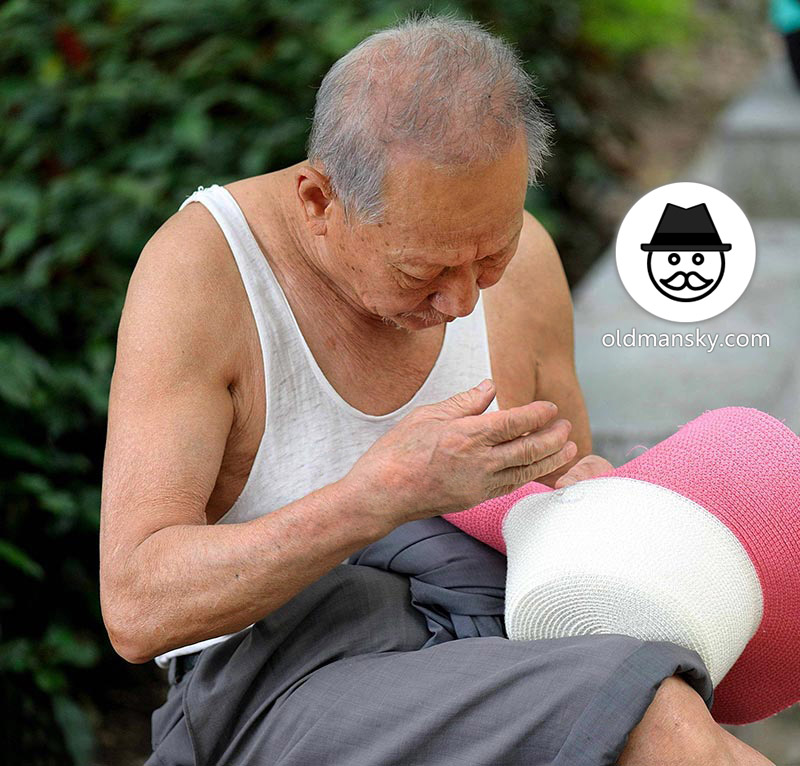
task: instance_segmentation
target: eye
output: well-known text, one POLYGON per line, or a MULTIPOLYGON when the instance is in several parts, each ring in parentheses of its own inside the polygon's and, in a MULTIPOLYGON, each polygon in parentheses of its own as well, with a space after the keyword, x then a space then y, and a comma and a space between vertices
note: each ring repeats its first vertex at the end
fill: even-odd
POLYGON ((479 262, 487 268, 496 268, 503 264, 509 257, 512 253, 507 249, 492 255, 481 258, 479 262))
POLYGON ((507 262, 514 253, 509 252, 501 253, 491 257, 488 259, 491 266, 498 265, 507 262))
POLYGON ((695 253, 693 256, 692 260, 695 265, 699 265, 703 263, 704 261, 704 256, 700 253, 695 253))
POLYGON ((668 261, 671 265, 675 265, 679 263, 680 261, 680 256, 676 253, 671 253, 668 257, 668 261))
POLYGON ((400 272, 403 279, 409 286, 414 287, 419 287, 424 285, 432 281, 436 276, 428 277, 418 277, 408 274, 404 272, 400 272))

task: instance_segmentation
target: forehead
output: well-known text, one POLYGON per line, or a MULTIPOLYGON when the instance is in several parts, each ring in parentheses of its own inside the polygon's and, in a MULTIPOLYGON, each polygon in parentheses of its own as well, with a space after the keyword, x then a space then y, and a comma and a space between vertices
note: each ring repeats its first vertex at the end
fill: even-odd
POLYGON ((505 152, 492 161, 478 162, 463 166, 442 167, 408 149, 394 148, 391 152, 381 190, 385 213, 384 220, 379 230, 385 243, 384 250, 401 251, 411 255, 435 251, 456 254, 470 248, 490 253, 506 245, 522 225, 522 215, 528 183, 528 157, 524 134, 520 132, 505 152))
POLYGON ((527 180, 527 154, 511 151, 493 163, 454 170, 437 168, 432 162, 412 157, 398 159, 391 163, 383 187, 385 218, 378 228, 381 249, 396 258, 444 263, 470 253, 492 254, 510 243, 521 229, 527 180))
POLYGON ((445 231, 425 232, 420 229, 406 231, 398 235, 396 231, 384 238, 382 250, 393 260, 413 264, 456 265, 466 259, 473 258, 477 255, 488 255, 498 252, 512 243, 522 226, 522 214, 520 210, 519 215, 491 222, 482 220, 479 225, 462 229, 449 229, 445 231))

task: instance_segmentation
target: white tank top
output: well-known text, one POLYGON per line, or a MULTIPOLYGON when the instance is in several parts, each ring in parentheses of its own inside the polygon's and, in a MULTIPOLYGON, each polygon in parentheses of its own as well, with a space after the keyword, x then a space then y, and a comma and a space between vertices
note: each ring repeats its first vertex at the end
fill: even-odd
MULTIPOLYGON (((200 187, 180 204, 179 211, 192 201, 202 202, 214 217, 226 239, 238 267, 256 323, 264 365, 266 400, 265 430, 245 486, 233 505, 216 523, 239 523, 267 514, 343 477, 366 450, 408 412, 420 405, 438 402, 478 384, 483 379, 491 376, 489 350, 481 295, 470 315, 453 320, 446 327, 443 345, 431 372, 416 394, 396 411, 381 415, 365 414, 342 399, 323 374, 304 339, 284 293, 234 197, 223 186, 215 184, 208 188, 200 187)), ((154 658, 158 665, 165 668, 173 656, 194 652, 235 635, 227 634, 168 651, 154 658)), ((494 399, 486 411, 498 409, 494 399)))

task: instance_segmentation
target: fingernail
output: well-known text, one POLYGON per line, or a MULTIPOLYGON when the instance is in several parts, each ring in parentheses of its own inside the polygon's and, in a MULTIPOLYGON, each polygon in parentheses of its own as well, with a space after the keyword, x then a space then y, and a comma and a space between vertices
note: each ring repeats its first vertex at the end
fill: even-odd
POLYGON ((477 387, 480 391, 486 392, 490 391, 492 387, 492 383, 491 379, 486 379, 480 383, 477 387))

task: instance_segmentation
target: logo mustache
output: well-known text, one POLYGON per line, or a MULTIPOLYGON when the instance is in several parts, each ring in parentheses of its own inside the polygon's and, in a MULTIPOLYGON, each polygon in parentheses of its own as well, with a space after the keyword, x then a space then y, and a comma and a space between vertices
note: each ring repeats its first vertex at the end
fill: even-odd
POLYGON ((664 280, 659 280, 660 283, 672 290, 680 290, 687 287, 691 290, 697 291, 702 290, 709 286, 714 281, 711 279, 704 279, 700 274, 695 271, 688 272, 678 271, 668 279, 664 280))

